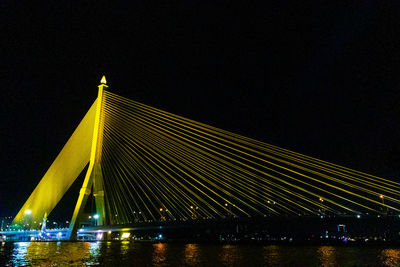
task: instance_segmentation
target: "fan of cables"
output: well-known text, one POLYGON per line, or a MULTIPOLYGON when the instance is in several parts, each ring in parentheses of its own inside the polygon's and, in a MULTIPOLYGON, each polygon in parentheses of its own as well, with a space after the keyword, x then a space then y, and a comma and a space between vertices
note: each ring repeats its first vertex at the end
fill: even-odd
POLYGON ((102 142, 101 167, 104 183, 107 220, 109 224, 116 224, 146 221, 204 219, 283 215, 322 215, 386 214, 400 210, 400 183, 395 182, 323 161, 217 128, 157 109, 105 91, 101 118, 102 132, 102 142))

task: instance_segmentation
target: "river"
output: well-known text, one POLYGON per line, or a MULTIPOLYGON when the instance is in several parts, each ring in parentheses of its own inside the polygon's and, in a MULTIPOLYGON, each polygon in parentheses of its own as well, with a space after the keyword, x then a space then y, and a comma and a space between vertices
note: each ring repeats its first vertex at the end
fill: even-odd
POLYGON ((303 246, 253 245, 238 244, 234 245, 212 244, 153 243, 140 243, 124 241, 122 242, 12 242, 0 243, 0 266, 81 266, 94 265, 117 266, 243 266, 247 267, 260 266, 400 266, 400 249, 384 247, 324 246, 303 246))

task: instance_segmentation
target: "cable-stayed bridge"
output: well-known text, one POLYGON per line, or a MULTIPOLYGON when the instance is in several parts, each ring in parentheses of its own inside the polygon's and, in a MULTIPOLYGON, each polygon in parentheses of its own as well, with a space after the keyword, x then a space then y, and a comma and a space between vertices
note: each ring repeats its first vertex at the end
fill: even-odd
POLYGON ((87 201, 90 196, 95 199, 97 229, 113 226, 160 222, 280 216, 352 216, 397 214, 400 210, 400 183, 320 160, 163 111, 123 97, 108 91, 104 76, 99 86, 98 97, 31 195, 16 216, 13 223, 13 227, 27 225, 40 230, 40 222, 45 220, 82 171, 87 167, 86 173, 66 236, 74 240, 87 201))

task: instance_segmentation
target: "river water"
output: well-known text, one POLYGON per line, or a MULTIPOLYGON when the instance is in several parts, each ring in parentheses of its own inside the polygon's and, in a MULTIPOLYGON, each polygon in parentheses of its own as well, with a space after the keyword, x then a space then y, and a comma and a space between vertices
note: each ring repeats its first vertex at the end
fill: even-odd
POLYGON ((400 248, 366 247, 325 246, 294 246, 258 245, 189 244, 165 243, 139 243, 124 241, 122 242, 30 242, 0 243, 0 266, 81 266, 94 265, 117 266, 243 266, 247 267, 260 266, 400 266, 400 248))

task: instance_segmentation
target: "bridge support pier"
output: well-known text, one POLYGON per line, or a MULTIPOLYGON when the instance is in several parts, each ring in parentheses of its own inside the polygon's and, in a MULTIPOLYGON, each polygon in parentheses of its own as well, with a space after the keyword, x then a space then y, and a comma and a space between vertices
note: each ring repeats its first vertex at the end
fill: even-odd
POLYGON ((93 191, 93 195, 95 199, 96 211, 98 218, 97 217, 96 222, 97 226, 105 224, 105 211, 104 198, 104 194, 103 177, 100 164, 96 164, 94 168, 94 172, 93 191))
POLYGON ((86 185, 87 186, 83 185, 80 191, 78 199, 72 218, 70 222, 69 233, 70 235, 68 239, 72 240, 76 240, 77 238, 77 232, 79 224, 77 221, 79 220, 79 215, 83 213, 82 212, 86 204, 88 198, 91 192, 91 190, 92 180, 85 177, 84 185, 87 181, 86 185))

